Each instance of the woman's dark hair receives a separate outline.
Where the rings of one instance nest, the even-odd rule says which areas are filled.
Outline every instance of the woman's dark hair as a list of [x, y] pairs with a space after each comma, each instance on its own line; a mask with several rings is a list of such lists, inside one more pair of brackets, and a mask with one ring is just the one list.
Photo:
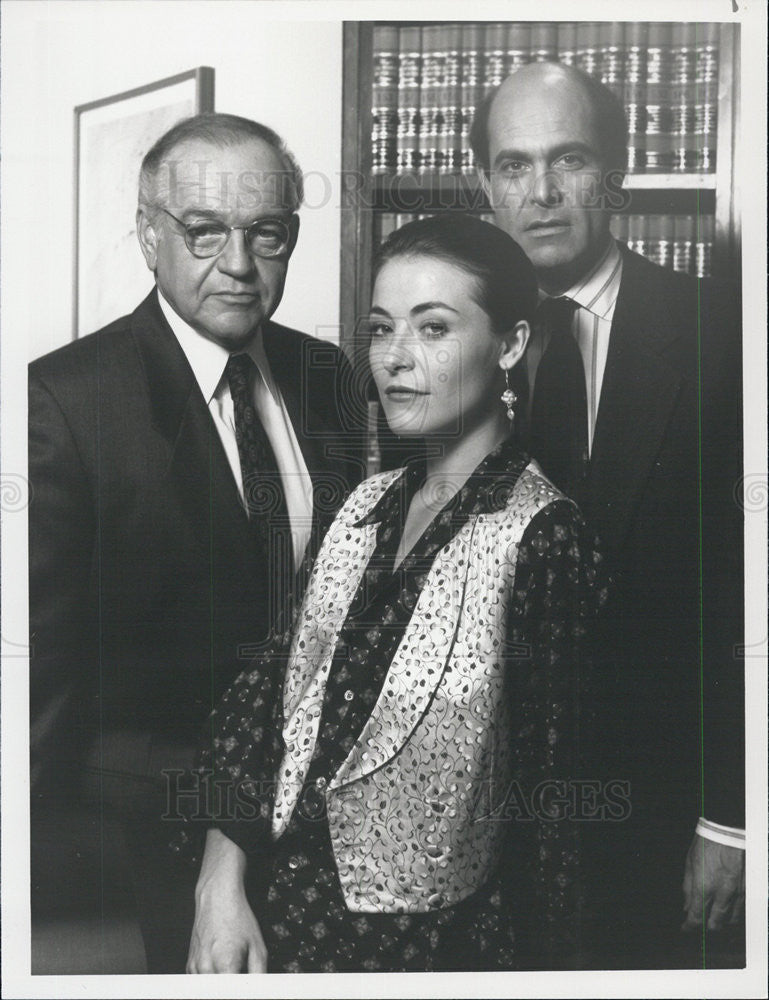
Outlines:
[[423, 256], [435, 258], [456, 266], [476, 279], [478, 292], [475, 301], [488, 314], [494, 333], [502, 334], [511, 329], [522, 319], [531, 322], [537, 303], [537, 283], [532, 265], [518, 244], [502, 230], [472, 215], [448, 213], [410, 222], [391, 234], [379, 249], [374, 259], [373, 274], [374, 280], [385, 263], [395, 258]]

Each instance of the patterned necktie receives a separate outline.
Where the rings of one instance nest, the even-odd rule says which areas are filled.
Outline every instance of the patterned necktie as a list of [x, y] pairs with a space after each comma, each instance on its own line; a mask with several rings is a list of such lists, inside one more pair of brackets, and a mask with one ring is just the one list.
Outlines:
[[587, 397], [584, 371], [581, 353], [571, 330], [572, 319], [578, 304], [568, 297], [545, 299], [538, 308], [535, 323], [549, 340], [536, 372], [531, 417], [530, 449], [532, 454], [555, 485], [568, 494], [574, 491], [586, 473], [588, 457]]
[[[248, 354], [236, 354], [229, 357], [225, 370], [234, 407], [235, 427], [242, 477], [244, 499], [251, 523], [264, 553], [272, 565], [280, 554], [274, 547], [279, 543], [284, 554], [286, 545], [291, 546], [290, 522], [279, 470], [270, 441], [255, 410], [252, 389], [255, 364]], [[282, 555], [278, 562], [282, 563], [286, 560]]]

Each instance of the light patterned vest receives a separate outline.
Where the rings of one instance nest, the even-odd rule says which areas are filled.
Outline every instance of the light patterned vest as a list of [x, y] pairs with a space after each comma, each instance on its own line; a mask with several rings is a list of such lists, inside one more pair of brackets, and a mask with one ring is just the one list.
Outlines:
[[[380, 695], [355, 745], [325, 790], [330, 837], [345, 899], [349, 910], [372, 912], [419, 912], [455, 904], [482, 886], [497, 862], [508, 823], [492, 815], [507, 793], [511, 772], [512, 707], [505, 696], [506, 630], [520, 541], [534, 514], [562, 497], [532, 462], [520, 476], [503, 510], [471, 517], [435, 558], [404, 635], [394, 655]], [[318, 735], [325, 686], [340, 631], [376, 543], [377, 524], [357, 526], [399, 474], [398, 470], [373, 477], [357, 488], [337, 516], [322, 545], [296, 622], [284, 686], [284, 756], [279, 770], [272, 829], [275, 840], [283, 833], [300, 796]]]

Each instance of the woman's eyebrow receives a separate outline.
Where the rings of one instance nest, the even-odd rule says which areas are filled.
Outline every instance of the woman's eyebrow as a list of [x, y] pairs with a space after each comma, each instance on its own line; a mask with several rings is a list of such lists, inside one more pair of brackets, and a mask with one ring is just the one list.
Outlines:
[[443, 302], [439, 301], [430, 301], [413, 307], [411, 310], [411, 314], [417, 315], [435, 308], [444, 309], [452, 312], [458, 315], [458, 310]]

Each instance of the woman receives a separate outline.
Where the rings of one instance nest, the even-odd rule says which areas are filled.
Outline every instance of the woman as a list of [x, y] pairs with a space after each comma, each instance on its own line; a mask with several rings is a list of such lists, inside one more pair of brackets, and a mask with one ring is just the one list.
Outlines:
[[[370, 321], [370, 364], [388, 422], [397, 435], [425, 438], [425, 461], [368, 479], [350, 496], [324, 540], [290, 636], [239, 678], [212, 719], [212, 742], [205, 763], [230, 796], [216, 829], [210, 831], [196, 895], [197, 909], [188, 965], [191, 971], [402, 971], [550, 967], [563, 961], [580, 903], [574, 823], [568, 821], [568, 788], [555, 779], [575, 777], [584, 624], [604, 597], [598, 558], [574, 505], [555, 490], [515, 444], [511, 430], [515, 393], [507, 387], [524, 354], [537, 295], [532, 265], [504, 232], [466, 215], [414, 221], [390, 236], [377, 258]], [[245, 896], [246, 867], [262, 881], [250, 890], [254, 912]]]

